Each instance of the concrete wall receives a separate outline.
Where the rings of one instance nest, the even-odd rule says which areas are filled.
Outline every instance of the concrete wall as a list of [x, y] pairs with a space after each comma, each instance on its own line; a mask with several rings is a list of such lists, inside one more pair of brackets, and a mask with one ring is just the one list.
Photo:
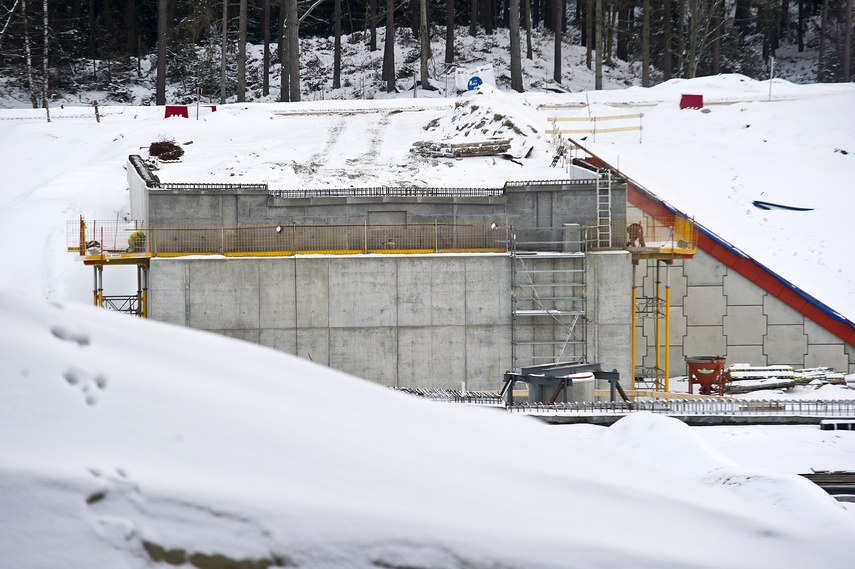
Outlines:
[[[153, 319], [210, 331], [268, 346], [386, 385], [447, 389], [494, 390], [500, 388], [504, 372], [511, 368], [511, 257], [503, 254], [481, 255], [398, 255], [304, 256], [269, 258], [152, 259], [149, 280], [149, 313]], [[629, 282], [618, 284], [615, 275], [628, 275], [628, 258], [624, 255], [599, 255], [594, 281], [615, 284], [597, 298], [599, 342], [589, 359], [597, 362], [597, 349], [607, 356], [603, 368], [629, 370], [620, 351], [628, 342], [629, 323], [612, 308], [629, 303]], [[553, 323], [542, 323], [540, 333], [560, 336]]]
[[[597, 217], [595, 184], [581, 180], [576, 183], [508, 186], [504, 195], [491, 197], [347, 197], [279, 198], [260, 190], [168, 190], [147, 188], [146, 202], [139, 200], [145, 211], [133, 212], [135, 219], [147, 219], [150, 225], [171, 226], [234, 226], [323, 223], [331, 224], [394, 223], [459, 223], [485, 221], [522, 228], [549, 227], [559, 228], [568, 222], [583, 225]], [[613, 219], [620, 220], [625, 218], [626, 185], [614, 183], [612, 187]], [[129, 168], [129, 179], [136, 174]], [[396, 221], [382, 221], [386, 216]], [[560, 239], [560, 231], [553, 237]]]
[[[699, 250], [693, 259], [678, 260], [669, 268], [660, 264], [659, 273], [663, 298], [665, 282], [671, 286], [670, 369], [672, 376], [686, 374], [685, 356], [721, 355], [727, 357], [727, 364], [746, 363], [757, 366], [779, 364], [802, 368], [827, 366], [846, 373], [855, 373], [855, 348], [845, 342], [711, 256]], [[652, 366], [655, 362], [655, 333], [653, 320], [648, 318], [637, 321], [636, 365]], [[637, 267], [635, 280], [639, 296], [655, 296], [656, 264], [643, 262]], [[636, 218], [641, 214], [634, 210], [629, 216]], [[663, 326], [661, 345], [665, 344]]]
[[631, 293], [632, 273], [630, 255], [625, 251], [609, 251], [587, 254], [587, 283], [588, 353], [596, 357], [589, 357], [589, 361], [600, 363], [604, 371], [618, 370], [623, 386], [629, 386], [632, 378], [631, 359]]

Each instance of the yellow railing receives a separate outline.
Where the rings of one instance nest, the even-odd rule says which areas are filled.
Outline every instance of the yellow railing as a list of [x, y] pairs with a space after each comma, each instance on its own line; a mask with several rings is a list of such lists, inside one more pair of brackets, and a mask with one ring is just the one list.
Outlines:
[[239, 256], [276, 256], [297, 254], [401, 253], [462, 252], [507, 252], [507, 228], [494, 222], [405, 224], [288, 224], [256, 226], [210, 227], [140, 227], [132, 222], [86, 222], [68, 222], [68, 250], [87, 256], [107, 254], [138, 254], [150, 256], [216, 255]]
[[589, 221], [586, 226], [586, 241], [588, 250], [626, 249], [632, 252], [647, 254], [693, 254], [696, 250], [698, 234], [697, 227], [693, 221], [677, 215], [647, 217], [641, 220], [623, 220], [608, 222]]

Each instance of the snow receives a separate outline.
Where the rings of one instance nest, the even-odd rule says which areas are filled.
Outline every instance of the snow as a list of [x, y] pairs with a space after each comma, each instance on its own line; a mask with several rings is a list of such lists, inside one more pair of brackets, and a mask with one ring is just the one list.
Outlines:
[[[854, 198], [841, 190], [855, 171], [854, 87], [850, 85], [792, 85], [776, 80], [768, 103], [768, 83], [726, 75], [640, 88], [561, 95], [513, 94], [488, 89], [469, 97], [227, 105], [200, 117], [163, 119], [163, 108], [105, 106], [100, 124], [88, 108], [53, 109], [51, 124], [37, 110], [0, 110], [0, 142], [4, 179], [0, 194], [0, 322], [0, 567], [152, 567], [170, 550], [188, 566], [193, 554], [314, 567], [577, 567], [849, 567], [855, 539], [854, 513], [796, 475], [814, 469], [855, 470], [855, 432], [791, 426], [691, 428], [673, 419], [640, 413], [609, 427], [555, 427], [498, 411], [422, 401], [275, 351], [204, 333], [90, 308], [92, 273], [66, 252], [66, 221], [122, 219], [129, 214], [124, 160], [159, 138], [174, 138], [186, 151], [184, 158], [157, 171], [163, 181], [268, 182], [272, 188], [391, 185], [500, 186], [506, 179], [559, 179], [567, 173], [549, 166], [553, 152], [546, 136], [530, 136], [533, 152], [519, 164], [491, 157], [454, 160], [416, 158], [408, 150], [415, 140], [476, 136], [480, 127], [457, 128], [477, 115], [503, 136], [521, 136], [502, 124], [506, 116], [519, 129], [545, 130], [551, 114], [613, 113], [645, 112], [642, 144], [634, 133], [599, 136], [589, 146], [670, 203], [852, 320], [855, 316], [854, 271], [844, 235]], [[135, 273], [115, 268], [105, 275], [106, 286], [120, 293], [135, 287]], [[703, 93], [712, 112], [678, 110], [680, 93]], [[755, 200], [814, 208], [809, 212], [762, 211], [750, 204]], [[803, 396], [847, 396], [842, 386], [824, 386]]]

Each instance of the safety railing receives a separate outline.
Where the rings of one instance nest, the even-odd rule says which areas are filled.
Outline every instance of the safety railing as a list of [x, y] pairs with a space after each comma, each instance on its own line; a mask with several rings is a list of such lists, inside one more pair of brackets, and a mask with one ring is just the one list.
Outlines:
[[504, 195], [504, 188], [450, 187], [411, 187], [389, 186], [378, 186], [376, 187], [341, 188], [297, 189], [289, 189], [273, 190], [268, 193], [273, 197], [289, 199], [304, 198], [342, 197], [347, 198], [374, 197], [476, 197], [494, 197]]
[[[697, 245], [698, 231], [694, 221], [675, 215], [647, 217], [642, 220], [612, 220], [605, 228], [602, 221], [589, 221], [586, 225], [586, 239], [587, 249], [592, 251], [624, 249], [641, 253], [693, 253]], [[604, 239], [604, 235], [610, 236]]]
[[68, 250], [86, 256], [125, 253], [152, 256], [174, 256], [204, 254], [217, 254], [239, 256], [272, 256], [308, 253], [346, 254], [351, 253], [401, 253], [506, 252], [508, 244], [507, 228], [494, 222], [405, 224], [287, 224], [260, 226], [205, 227], [142, 227], [132, 222], [68, 222]]
[[783, 416], [834, 417], [855, 418], [855, 400], [831, 400], [827, 401], [811, 400], [740, 400], [736, 399], [718, 400], [689, 400], [666, 400], [636, 401], [631, 403], [603, 401], [548, 404], [538, 403], [528, 403], [507, 407], [510, 412], [535, 414], [592, 415], [625, 414], [635, 412], [647, 412], [678, 416]]

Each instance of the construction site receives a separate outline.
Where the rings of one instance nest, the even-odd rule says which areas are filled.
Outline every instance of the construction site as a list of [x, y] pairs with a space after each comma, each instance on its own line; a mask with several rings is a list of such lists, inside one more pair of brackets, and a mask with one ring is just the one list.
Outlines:
[[[670, 377], [688, 375], [690, 395], [724, 396], [724, 362], [754, 366], [785, 365], [793, 369], [827, 368], [852, 373], [852, 327], [829, 318], [829, 311], [759, 265], [743, 258], [729, 262], [736, 253], [612, 165], [591, 152], [554, 118], [551, 131], [552, 179], [506, 181], [494, 187], [403, 186], [275, 188], [266, 183], [161, 182], [162, 161], [132, 154], [126, 164], [131, 210], [128, 221], [69, 220], [67, 247], [93, 269], [93, 304], [169, 323], [210, 331], [278, 349], [393, 388], [458, 393], [493, 393], [512, 402], [515, 393], [531, 403], [615, 400], [671, 393]], [[413, 153], [456, 160], [509, 153], [511, 139], [488, 144], [413, 143]], [[136, 266], [138, 291], [120, 296], [108, 294], [110, 266]], [[692, 370], [720, 362], [712, 381]], [[634, 125], [641, 115], [616, 116]]]

